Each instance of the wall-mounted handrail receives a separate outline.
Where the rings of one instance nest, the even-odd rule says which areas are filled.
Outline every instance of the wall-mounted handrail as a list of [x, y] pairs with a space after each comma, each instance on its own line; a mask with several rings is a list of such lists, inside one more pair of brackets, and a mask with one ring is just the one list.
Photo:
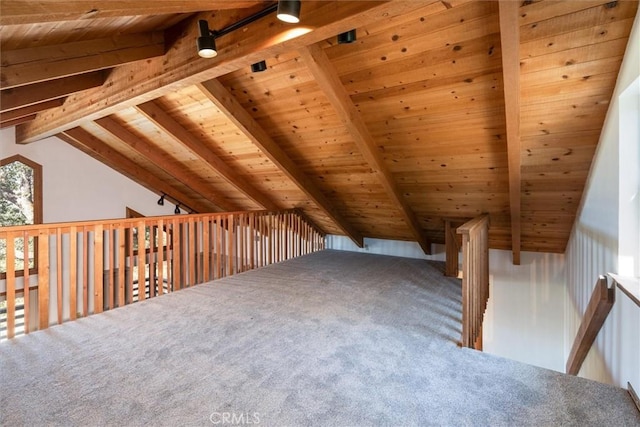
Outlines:
[[566, 373], [572, 375], [577, 375], [593, 343], [605, 321], [615, 301], [615, 288], [609, 288], [606, 277], [601, 275], [596, 283], [568, 358], [566, 366]]
[[617, 275], [618, 274], [608, 273], [608, 274], [613, 280], [617, 288], [621, 290], [625, 296], [629, 298], [634, 304], [640, 307], [640, 278], [636, 278]]
[[12, 338], [16, 332], [16, 315], [24, 325], [24, 333], [128, 304], [298, 256], [324, 249], [324, 235], [295, 210], [273, 212], [260, 211], [183, 215], [0, 227], [0, 242], [6, 249], [5, 277], [0, 282], [0, 301], [6, 314], [6, 320], [0, 322], [6, 331], [3, 338]]
[[457, 228], [457, 233], [462, 235], [462, 254], [463, 258], [462, 271], [462, 329], [461, 346], [482, 350], [482, 326], [489, 296], [489, 254], [488, 239], [489, 215], [483, 215], [469, 221]]

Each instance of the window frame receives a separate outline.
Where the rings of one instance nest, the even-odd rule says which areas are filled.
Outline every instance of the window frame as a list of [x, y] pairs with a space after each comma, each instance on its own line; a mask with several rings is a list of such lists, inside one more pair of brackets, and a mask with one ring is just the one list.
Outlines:
[[[27, 166], [33, 170], [33, 179], [34, 183], [33, 198], [34, 207], [33, 216], [33, 224], [43, 224], [43, 182], [42, 165], [41, 165], [30, 159], [19, 154], [17, 154], [0, 160], [0, 167], [10, 164], [14, 162], [19, 162]], [[29, 274], [37, 274], [38, 269], [37, 260], [37, 255], [34, 258], [34, 267], [29, 269]], [[32, 236], [34, 239], [34, 253], [37, 254], [38, 248], [38, 240], [37, 236]], [[16, 277], [22, 277], [24, 274], [23, 269], [15, 272]], [[0, 280], [6, 279], [6, 272], [0, 272]]]

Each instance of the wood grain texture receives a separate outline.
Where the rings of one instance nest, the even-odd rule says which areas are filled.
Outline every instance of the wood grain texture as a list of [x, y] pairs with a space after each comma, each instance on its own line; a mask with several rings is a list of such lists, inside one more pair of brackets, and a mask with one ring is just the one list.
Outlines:
[[105, 69], [133, 62], [164, 55], [165, 51], [164, 32], [158, 32], [130, 34], [95, 40], [87, 40], [57, 45], [50, 45], [3, 52], [2, 59], [2, 68], [0, 72], [0, 82], [3, 88], [8, 88]]
[[349, 97], [341, 83], [337, 74], [323, 50], [317, 43], [300, 49], [303, 60], [314, 76], [316, 81], [333, 106], [369, 165], [377, 175], [388, 196], [399, 209], [402, 216], [414, 237], [426, 254], [431, 254], [431, 244], [428, 238], [424, 233], [415, 214], [402, 195], [381, 156], [370, 134], [364, 121]]
[[251, 140], [257, 146], [293, 181], [337, 224], [359, 247], [363, 245], [363, 236], [337, 213], [330, 202], [319, 189], [315, 186], [286, 154], [253, 119], [218, 80], [211, 80], [198, 85], [198, 86], [220, 110], [224, 112]]
[[65, 77], [51, 81], [47, 81], [25, 86], [11, 88], [0, 91], [0, 109], [4, 112], [31, 106], [71, 95], [72, 94], [101, 86], [105, 80], [105, 74], [101, 71], [96, 71], [79, 76]]
[[509, 168], [509, 190], [511, 222], [512, 259], [514, 265], [520, 265], [521, 239], [521, 153], [520, 130], [520, 54], [519, 50], [520, 36], [520, 30], [518, 22], [519, 3], [512, 1], [500, 1], [499, 6], [500, 26], [502, 57], [507, 140]]
[[208, 0], [170, 1], [163, 0], [160, 2], [156, 1], [142, 0], [131, 1], [127, 0], [109, 0], [108, 2], [91, 0], [79, 0], [63, 2], [52, 0], [31, 1], [23, 0], [4, 0], [2, 7], [2, 14], [0, 18], [0, 25], [11, 25], [59, 21], [142, 15], [156, 15], [178, 13], [189, 13], [210, 10], [214, 5], [216, 10], [226, 8], [233, 9], [254, 6], [258, 1], [219, 1], [214, 4]]
[[[271, 15], [217, 39], [219, 57], [209, 60], [199, 58], [195, 50], [196, 19], [206, 19], [212, 29], [221, 29], [265, 7], [262, 2], [209, 3], [205, 12], [197, 9], [198, 2], [161, 2], [149, 15], [149, 2], [129, 3], [131, 16], [118, 15], [120, 2], [109, 3], [93, 14], [83, 15], [80, 4], [35, 4], [33, 11], [15, 13], [15, 19], [35, 19], [39, 22], [0, 26], [0, 49], [13, 54], [12, 64], [67, 64], [79, 80], [97, 62], [98, 40], [106, 40], [105, 56], [147, 44], [151, 39], [136, 41], [134, 34], [163, 36], [166, 54], [136, 63], [114, 63], [103, 86], [69, 95], [62, 105], [43, 104], [1, 113], [3, 126], [12, 126], [8, 115], [25, 122], [17, 126], [18, 141], [27, 141], [78, 127], [95, 143], [96, 152], [74, 142], [77, 146], [158, 193], [168, 192], [191, 203], [198, 212], [228, 209], [297, 208], [324, 233], [379, 238], [418, 241], [417, 230], [433, 243], [445, 243], [446, 220], [489, 214], [493, 220], [487, 240], [494, 249], [563, 253], [574, 222], [637, 11], [639, 2], [588, 0], [516, 2], [395, 0], [387, 2], [339, 1], [303, 2], [302, 22], [296, 26], [281, 24]], [[146, 144], [145, 150], [135, 150], [95, 122], [107, 116]], [[237, 244], [238, 260], [220, 259], [220, 270], [246, 268], [248, 244]], [[306, 66], [312, 49], [324, 53], [320, 74]], [[274, 221], [274, 237], [286, 242], [292, 223]], [[358, 40], [350, 44], [338, 44], [335, 35], [355, 28]], [[218, 105], [202, 87], [213, 78], [222, 103]], [[71, 12], [66, 21], [50, 21], [41, 11]], [[229, 243], [214, 225], [211, 240], [227, 248]], [[267, 70], [253, 74], [249, 65], [265, 59]], [[178, 272], [182, 286], [191, 266], [184, 264]], [[32, 71], [30, 79], [47, 78], [45, 69]], [[234, 174], [226, 176], [212, 165], [217, 162]], [[409, 228], [406, 212], [412, 212], [417, 221]], [[140, 111], [150, 105], [157, 121]], [[519, 133], [519, 148], [512, 142], [516, 126]], [[274, 246], [264, 257], [281, 256]], [[327, 69], [331, 71], [330, 83], [322, 82]], [[516, 9], [505, 20], [504, 7]]]

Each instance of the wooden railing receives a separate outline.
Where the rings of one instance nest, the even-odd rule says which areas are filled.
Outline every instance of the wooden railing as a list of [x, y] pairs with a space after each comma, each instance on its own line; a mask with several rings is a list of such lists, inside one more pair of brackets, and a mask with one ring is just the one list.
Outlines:
[[13, 338], [16, 333], [16, 321], [25, 333], [135, 302], [316, 251], [324, 249], [324, 235], [304, 219], [298, 211], [266, 212], [260, 211], [169, 216], [9, 227], [0, 227], [0, 243], [6, 246], [6, 267], [0, 279], [0, 323], [0, 338]]
[[483, 215], [467, 222], [461, 226], [457, 228], [457, 233], [462, 235], [462, 254], [463, 258], [462, 271], [462, 329], [461, 346], [482, 350], [482, 325], [489, 295], [489, 256], [488, 239], [489, 219], [488, 215]]
[[611, 310], [615, 301], [615, 288], [608, 286], [608, 282], [606, 276], [599, 276], [587, 307], [567, 361], [566, 368], [566, 373], [572, 375], [577, 375], [591, 347]]

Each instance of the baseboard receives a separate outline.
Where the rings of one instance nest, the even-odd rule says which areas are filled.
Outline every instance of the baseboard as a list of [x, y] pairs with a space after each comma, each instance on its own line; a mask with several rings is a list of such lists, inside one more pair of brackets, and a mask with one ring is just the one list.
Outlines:
[[627, 389], [639, 412], [640, 412], [640, 400], [638, 396], [632, 386], [628, 381], [627, 386], [628, 387]]

